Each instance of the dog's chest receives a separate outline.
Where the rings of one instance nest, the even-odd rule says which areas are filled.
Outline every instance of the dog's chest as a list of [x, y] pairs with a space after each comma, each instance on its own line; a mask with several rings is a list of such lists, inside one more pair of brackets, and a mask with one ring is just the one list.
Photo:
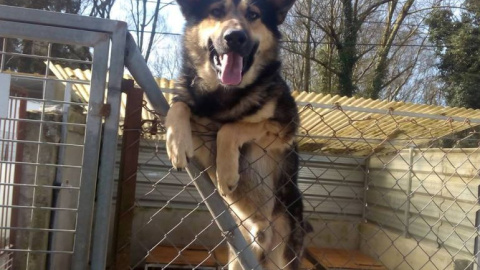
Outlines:
[[273, 115], [273, 110], [275, 106], [268, 105], [273, 98], [265, 91], [260, 91], [257, 89], [251, 89], [229, 90], [222, 89], [209, 93], [194, 96], [194, 105], [192, 109], [193, 114], [200, 117], [206, 117], [219, 122], [223, 123], [241, 121], [245, 118], [247, 122], [258, 122], [264, 120], [264, 115], [268, 114]]

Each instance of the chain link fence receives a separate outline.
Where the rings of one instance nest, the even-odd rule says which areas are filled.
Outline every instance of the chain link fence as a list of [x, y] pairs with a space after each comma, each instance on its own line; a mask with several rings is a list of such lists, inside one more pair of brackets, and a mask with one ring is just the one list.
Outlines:
[[[477, 244], [478, 238], [477, 223], [480, 155], [478, 127], [480, 120], [480, 112], [463, 109], [335, 97], [294, 92], [301, 120], [297, 139], [300, 162], [298, 173], [298, 185], [302, 193], [306, 219], [314, 229], [305, 236], [305, 250], [300, 269], [477, 269], [478, 255]], [[137, 127], [138, 163], [118, 164], [135, 168], [136, 188], [130, 196], [129, 218], [126, 222], [132, 224], [126, 244], [128, 251], [125, 269], [215, 269], [228, 268], [236, 254], [229, 255], [225, 233], [218, 229], [204, 202], [194, 185], [195, 181], [184, 172], [173, 169], [165, 150], [165, 130], [161, 116], [156, 114], [144, 101], [141, 125]], [[201, 133], [204, 143], [196, 146], [197, 152], [216, 138], [215, 130], [205, 126]], [[268, 158], [267, 148], [263, 155], [249, 164]], [[165, 89], [167, 100], [171, 100], [171, 90]], [[253, 237], [247, 234], [246, 238], [250, 247]], [[207, 174], [216, 168], [210, 167], [202, 172]], [[237, 217], [238, 227], [242, 227], [242, 220]]]

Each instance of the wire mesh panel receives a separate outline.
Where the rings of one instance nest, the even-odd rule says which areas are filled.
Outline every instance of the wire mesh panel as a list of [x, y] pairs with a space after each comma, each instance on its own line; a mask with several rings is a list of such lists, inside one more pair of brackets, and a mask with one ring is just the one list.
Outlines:
[[[2, 120], [2, 172], [2, 211], [7, 215], [2, 215], [2, 248], [11, 259], [6, 269], [41, 269], [49, 265], [68, 265], [68, 257], [72, 255], [79, 193], [85, 135], [87, 101], [79, 96], [74, 89], [86, 85], [90, 85], [90, 81], [86, 79], [57, 80], [49, 68], [57, 62], [91, 68], [92, 64], [88, 46], [75, 48], [86, 53], [82, 60], [76, 57], [70, 60], [58, 54], [68, 45], [13, 38], [2, 38], [2, 72], [10, 78], [9, 85], [2, 85], [4, 98], [9, 100], [9, 113]], [[24, 52], [19, 52], [19, 44], [33, 48]]]
[[[480, 122], [480, 112], [471, 110], [327, 96], [294, 92], [301, 120], [297, 138], [299, 159], [298, 184], [303, 200], [305, 218], [314, 229], [305, 236], [305, 250], [301, 260], [301, 269], [477, 269], [478, 252], [477, 247], [478, 235], [476, 219], [478, 209], [479, 161], [478, 126]], [[136, 191], [131, 239], [130, 263], [127, 269], [168, 269], [187, 268], [203, 269], [228, 268], [237, 254], [229, 254], [226, 234], [217, 228], [215, 221], [218, 217], [209, 214], [203, 200], [194, 187], [196, 179], [172, 168], [165, 150], [165, 131], [160, 115], [156, 115], [144, 102], [140, 142]], [[215, 130], [207, 132], [211, 126], [200, 131], [204, 142], [196, 147], [197, 151], [216, 138]], [[246, 221], [237, 215], [231, 202], [227, 205], [236, 218], [239, 229]], [[245, 233], [250, 248], [256, 249], [257, 236]], [[202, 172], [211, 176], [214, 165]], [[262, 250], [267, 254], [277, 248], [273, 246]], [[265, 157], [261, 155], [257, 160], [250, 161], [250, 166]], [[275, 231], [274, 219], [270, 224]], [[170, 100], [171, 95], [167, 93], [166, 98]]]
[[[103, 106], [107, 91], [107, 68], [115, 75], [116, 70], [123, 71], [123, 62], [108, 59], [110, 54], [117, 53], [115, 46], [111, 46], [110, 40], [117, 42], [110, 34], [119, 29], [117, 24], [98, 20], [92, 25], [93, 20], [76, 16], [1, 6], [0, 11], [0, 97], [2, 107], [0, 117], [0, 269], [84, 269], [89, 263], [89, 246], [92, 228], [94, 200], [97, 177], [102, 121], [106, 128], [113, 130], [113, 137], [105, 138], [116, 143], [118, 116], [108, 117], [118, 113], [120, 99], [114, 100], [115, 91], [108, 91], [109, 111]], [[77, 71], [66, 74], [58, 74], [58, 65]], [[120, 85], [120, 77], [108, 81], [108, 87]], [[111, 167], [112, 163], [105, 160], [103, 166]], [[112, 117], [115, 124], [110, 128]], [[119, 86], [116, 91], [120, 97]], [[115, 30], [107, 30], [108, 26]], [[112, 134], [105, 130], [104, 134]]]

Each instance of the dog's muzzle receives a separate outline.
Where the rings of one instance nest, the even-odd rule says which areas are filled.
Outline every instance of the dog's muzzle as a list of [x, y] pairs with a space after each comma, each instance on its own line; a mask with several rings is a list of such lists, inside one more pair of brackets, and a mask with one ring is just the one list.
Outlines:
[[251, 65], [253, 58], [252, 53], [257, 46], [253, 46], [248, 34], [244, 30], [232, 29], [227, 29], [224, 33], [222, 37], [211, 43], [211, 59], [214, 67], [222, 84], [233, 86], [240, 84], [242, 80], [243, 75]]

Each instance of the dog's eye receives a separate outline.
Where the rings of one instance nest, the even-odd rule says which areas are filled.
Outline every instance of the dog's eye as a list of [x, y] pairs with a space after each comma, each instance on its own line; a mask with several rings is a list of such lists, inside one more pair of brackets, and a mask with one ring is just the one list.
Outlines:
[[210, 13], [213, 17], [217, 18], [221, 18], [224, 17], [225, 13], [223, 8], [215, 8], [211, 10], [210, 9]]
[[248, 10], [246, 14], [246, 16], [247, 20], [252, 21], [253, 21], [259, 18], [260, 16], [261, 15], [256, 12], [249, 10]]

